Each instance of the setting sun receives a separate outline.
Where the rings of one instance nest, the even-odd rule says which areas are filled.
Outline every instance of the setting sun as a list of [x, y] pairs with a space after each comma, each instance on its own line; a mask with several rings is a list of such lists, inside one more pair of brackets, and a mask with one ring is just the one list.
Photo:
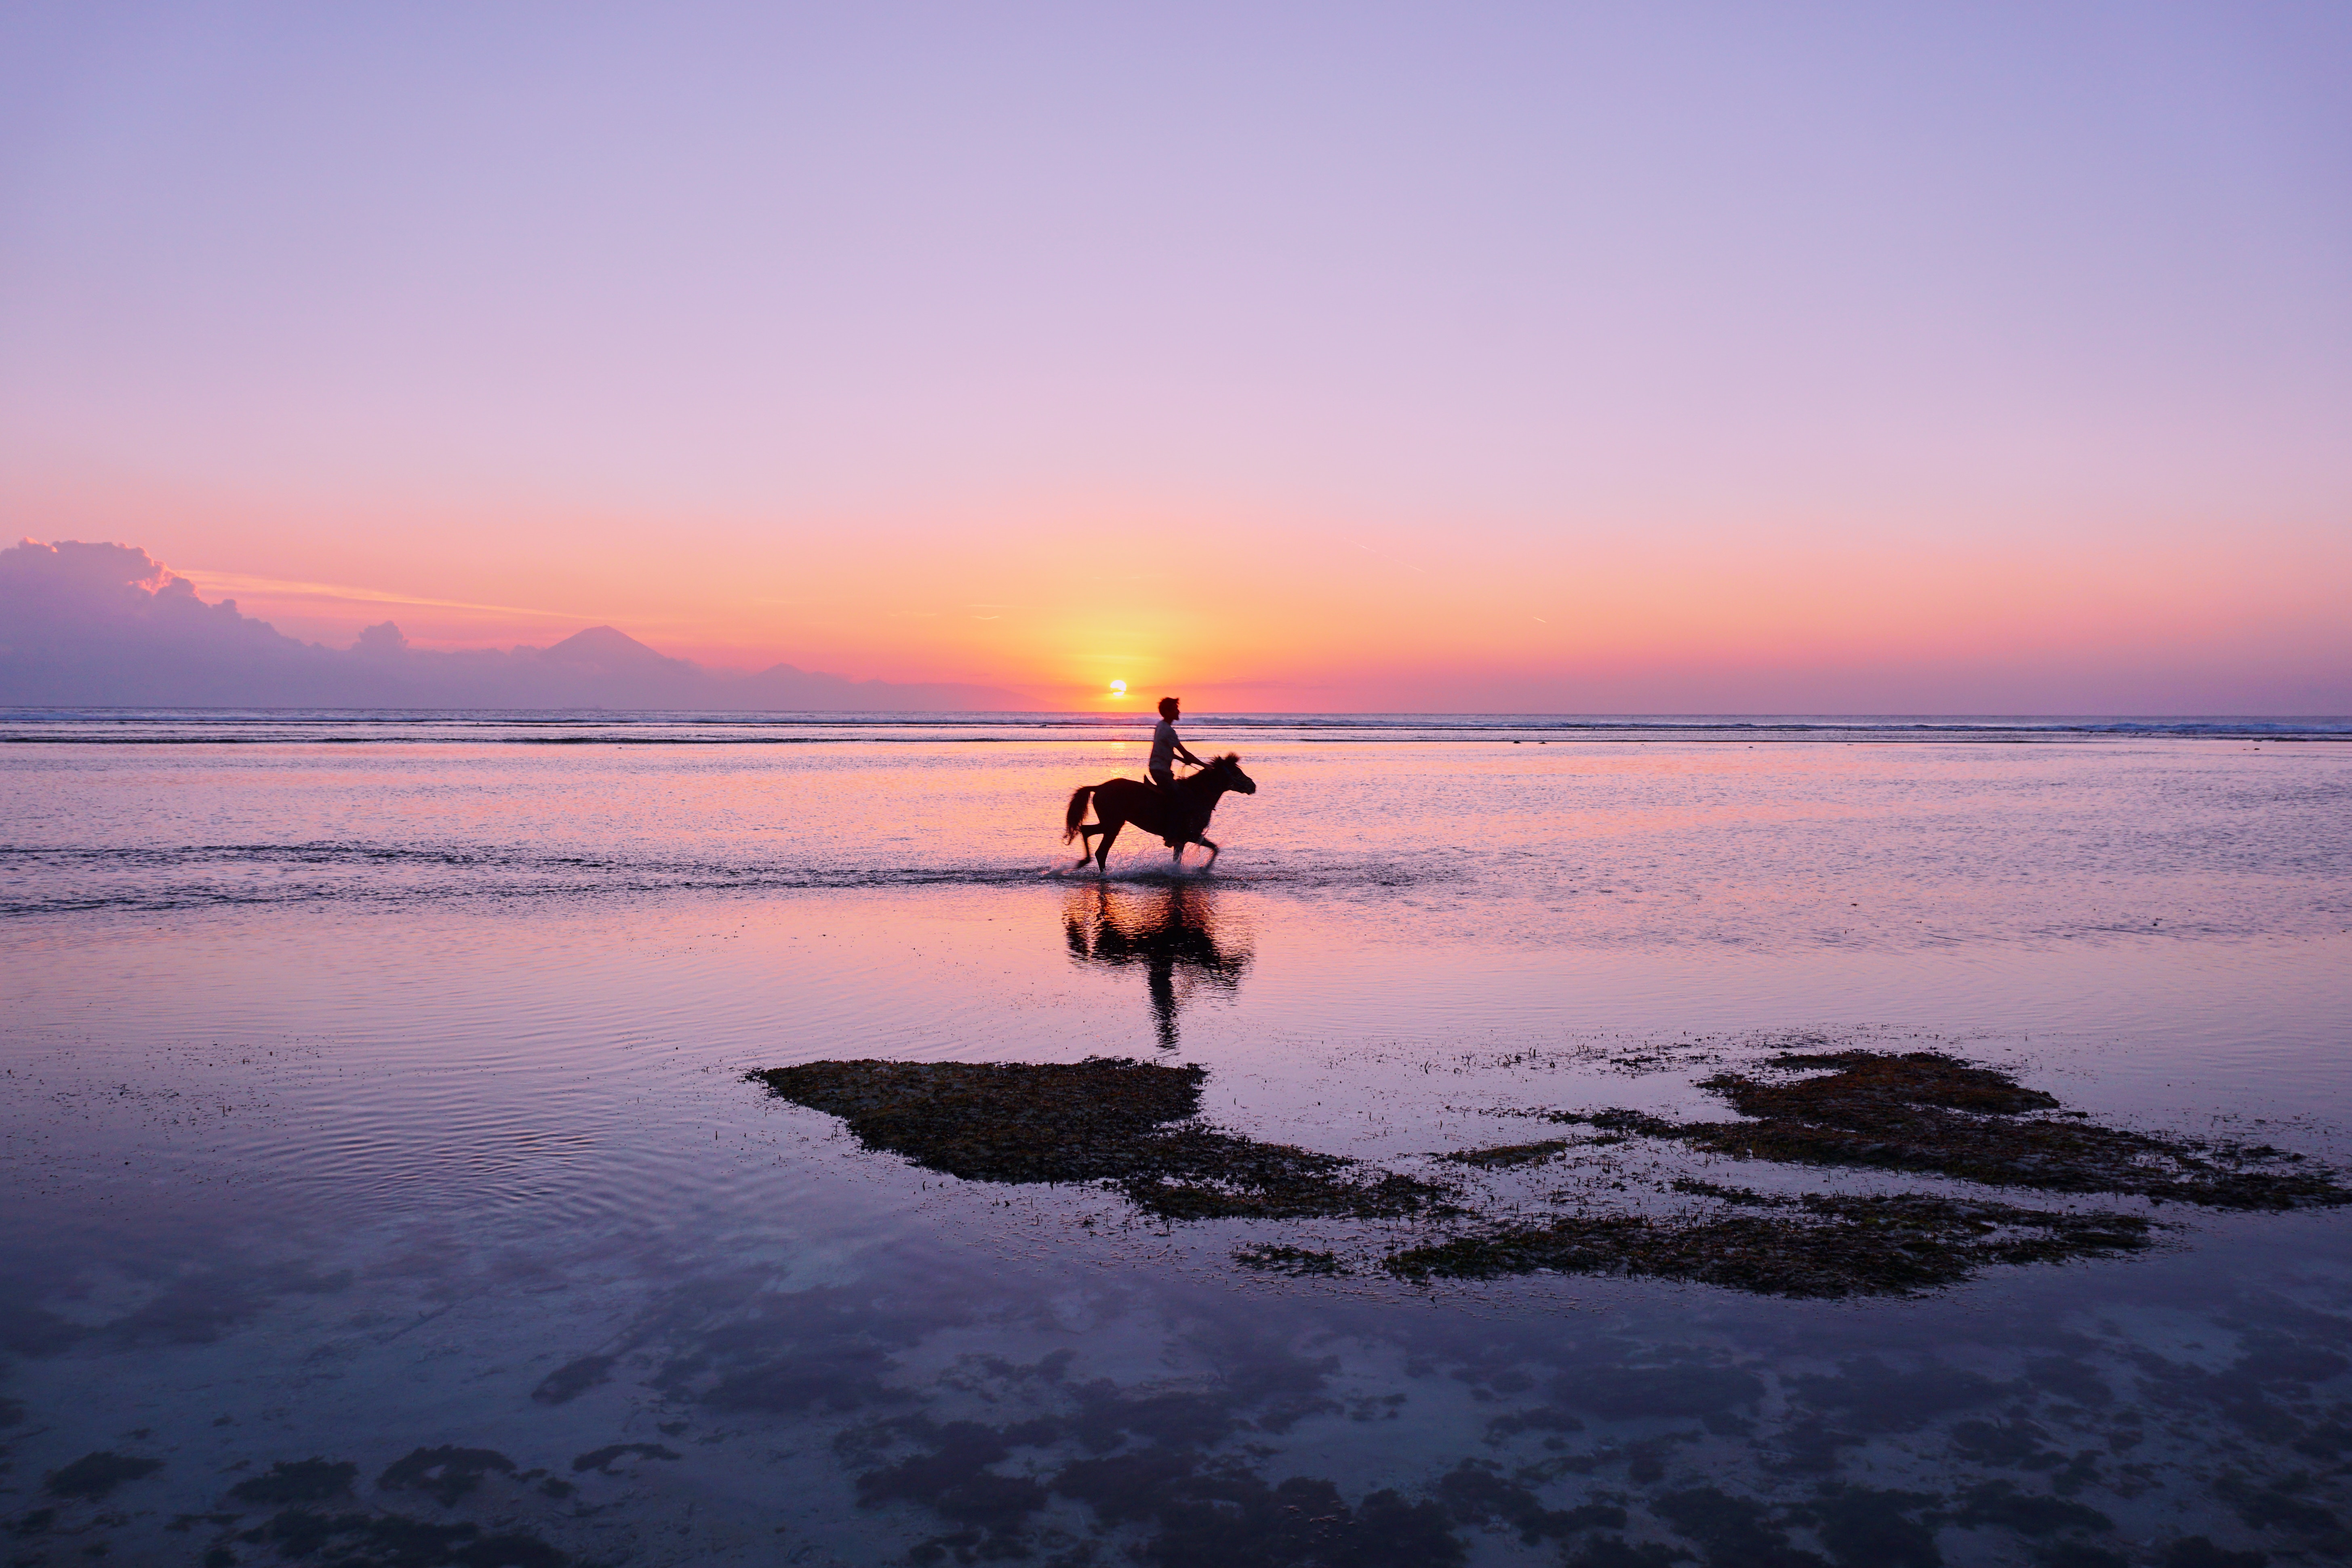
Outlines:
[[1111, 695], [1116, 698], [1125, 697], [1128, 693], [1128, 685], [1124, 680], [1115, 679], [1109, 682], [1109, 690]]

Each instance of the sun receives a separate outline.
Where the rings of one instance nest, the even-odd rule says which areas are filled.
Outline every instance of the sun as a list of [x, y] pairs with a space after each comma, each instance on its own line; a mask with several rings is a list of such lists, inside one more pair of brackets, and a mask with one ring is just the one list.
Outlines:
[[1109, 692], [1115, 698], [1124, 698], [1128, 692], [1128, 683], [1121, 679], [1114, 679], [1109, 682]]

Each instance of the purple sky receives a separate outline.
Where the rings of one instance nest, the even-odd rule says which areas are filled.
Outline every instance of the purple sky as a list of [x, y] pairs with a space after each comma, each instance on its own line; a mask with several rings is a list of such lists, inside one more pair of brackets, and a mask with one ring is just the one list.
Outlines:
[[[340, 638], [390, 612], [428, 641], [539, 640], [603, 620], [696, 658], [1080, 690], [1108, 679], [1295, 682], [1363, 707], [1411, 682], [1415, 705], [1595, 707], [1640, 669], [1682, 671], [1637, 705], [1712, 708], [1760, 668], [1832, 699], [1860, 668], [1916, 668], [1937, 707], [2016, 708], [2018, 659], [2091, 670], [2103, 704], [2161, 711], [2189, 661], [2238, 708], [2352, 704], [2352, 6], [1881, 5], [1831, 6], [11, 6], [0, 23], [0, 493], [14, 537], [121, 539], [301, 635]], [[2031, 624], [1991, 626], [1964, 607], [2014, 575], [2035, 578]], [[1334, 586], [1334, 551], [1422, 563]], [[1776, 619], [1791, 561], [1814, 597]], [[1181, 639], [1210, 626], [1220, 663]]]

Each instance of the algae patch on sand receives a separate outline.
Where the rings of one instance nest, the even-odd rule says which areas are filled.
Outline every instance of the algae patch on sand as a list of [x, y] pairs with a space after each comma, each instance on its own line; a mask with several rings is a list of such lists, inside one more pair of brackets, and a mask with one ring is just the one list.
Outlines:
[[[1438, 1157], [1464, 1173], [1443, 1184], [1338, 1156], [1223, 1132], [1197, 1120], [1204, 1068], [1099, 1058], [1061, 1065], [823, 1061], [747, 1075], [780, 1097], [842, 1119], [860, 1142], [944, 1173], [977, 1182], [1103, 1184], [1166, 1220], [1357, 1218], [1405, 1222], [1406, 1235], [1346, 1252], [1267, 1242], [1234, 1252], [1235, 1265], [1261, 1273], [1328, 1278], [1374, 1271], [1417, 1282], [1549, 1272], [1666, 1278], [1789, 1298], [1909, 1294], [1957, 1283], [1991, 1267], [2116, 1256], [2147, 1247], [2157, 1226], [2143, 1215], [2042, 1208], [1945, 1192], [1764, 1194], [1687, 1176], [1643, 1184], [1683, 1203], [1664, 1213], [1612, 1176], [1624, 1146], [1640, 1140], [1787, 1164], [1927, 1173], [1996, 1187], [2110, 1194], [2235, 1209], [2279, 1209], [2352, 1201], [2336, 1174], [2294, 1155], [2102, 1127], [1998, 1070], [1939, 1053], [1849, 1051], [1772, 1055], [1747, 1072], [1722, 1071], [1699, 1082], [1748, 1120], [1682, 1122], [1628, 1110], [1513, 1111], [1598, 1129], [1601, 1135], [1457, 1151]], [[1603, 1162], [1582, 1199], [1506, 1190], [1586, 1156]]]
[[1679, 1122], [1631, 1110], [1557, 1113], [1553, 1120], [1683, 1143], [1722, 1154], [1793, 1163], [1918, 1172], [2001, 1186], [2065, 1193], [2109, 1193], [2231, 1209], [2284, 1209], [2352, 1203], [2352, 1192], [2330, 1172], [2303, 1165], [2300, 1156], [2268, 1148], [2214, 1143], [2099, 1126], [1996, 1070], [1936, 1052], [1887, 1053], [1854, 1050], [1822, 1054], [1783, 1053], [1762, 1064], [1769, 1078], [1724, 1071], [1697, 1085], [1722, 1097], [1748, 1121]]
[[1382, 1261], [1390, 1272], [1409, 1279], [1490, 1278], [1538, 1271], [1642, 1276], [1695, 1281], [1790, 1298], [1903, 1294], [1959, 1282], [1990, 1265], [2052, 1261], [2130, 1251], [2147, 1245], [2148, 1221], [2120, 1215], [2054, 1213], [2000, 1204], [1914, 1194], [1777, 1199], [1739, 1192], [1731, 1200], [1754, 1212], [1712, 1215], [1577, 1215], [1538, 1226], [1508, 1226], [1393, 1253]]
[[1454, 1152], [1440, 1156], [1454, 1163], [1493, 1169], [1540, 1163], [1560, 1155], [1571, 1146], [1567, 1140], [1550, 1140]]
[[1204, 1069], [1095, 1057], [1078, 1064], [988, 1064], [823, 1061], [746, 1075], [785, 1100], [841, 1118], [865, 1145], [901, 1154], [925, 1168], [967, 1179], [1010, 1183], [1111, 1183], [1140, 1207], [1169, 1219], [1353, 1217], [1392, 1218], [1426, 1212], [1443, 1204], [1444, 1188], [1343, 1158], [1225, 1133], [1194, 1122]]

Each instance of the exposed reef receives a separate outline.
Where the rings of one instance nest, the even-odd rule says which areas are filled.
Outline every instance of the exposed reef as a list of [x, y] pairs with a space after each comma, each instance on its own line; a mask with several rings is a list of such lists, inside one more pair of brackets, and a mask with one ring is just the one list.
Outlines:
[[1566, 1152], [1570, 1146], [1568, 1140], [1549, 1140], [1512, 1145], [1495, 1146], [1450, 1152], [1441, 1157], [1455, 1163], [1492, 1169], [1538, 1163], [1548, 1161]]
[[1419, 1282], [1550, 1271], [1673, 1279], [1790, 1298], [1908, 1294], [1959, 1282], [1990, 1267], [2116, 1256], [2148, 1247], [2156, 1224], [2143, 1215], [2041, 1208], [1947, 1193], [1766, 1194], [1685, 1176], [1651, 1185], [1694, 1203], [1663, 1213], [1633, 1197], [1612, 1202], [1597, 1186], [1568, 1213], [1569, 1194], [1551, 1194], [1552, 1216], [1528, 1218], [1526, 1195], [1480, 1207], [1470, 1191], [1597, 1150], [1649, 1139], [1748, 1160], [1916, 1173], [2057, 1194], [2104, 1193], [2233, 1209], [2282, 1209], [2352, 1201], [2337, 1174], [2287, 1152], [2105, 1128], [2002, 1072], [1941, 1053], [1851, 1051], [1775, 1055], [1749, 1073], [1722, 1071], [1697, 1085], [1727, 1100], [1745, 1120], [1683, 1122], [1630, 1110], [1518, 1112], [1594, 1128], [1600, 1134], [1451, 1152], [1438, 1158], [1465, 1170], [1460, 1183], [1437, 1183], [1337, 1156], [1225, 1133], [1197, 1121], [1203, 1069], [1098, 1058], [1070, 1066], [823, 1061], [747, 1075], [781, 1097], [843, 1119], [860, 1142], [961, 1179], [1009, 1183], [1102, 1183], [1161, 1219], [1364, 1219], [1412, 1222], [1406, 1244], [1366, 1254], [1266, 1242], [1236, 1249], [1234, 1262], [1258, 1272], [1323, 1278], [1372, 1270]]
[[2269, 1147], [2221, 1144], [2097, 1126], [2043, 1092], [2021, 1087], [2006, 1074], [1940, 1053], [1848, 1051], [1824, 1054], [1783, 1053], [1764, 1064], [1774, 1078], [1720, 1072], [1698, 1085], [1725, 1098], [1747, 1121], [1678, 1122], [1633, 1110], [1555, 1113], [1552, 1120], [1687, 1144], [1726, 1155], [1785, 1163], [1931, 1173], [1991, 1185], [2066, 1193], [2109, 1193], [2231, 1209], [2280, 1209], [2352, 1203], [2352, 1192], [2331, 1172], [2305, 1165], [2301, 1156]]
[[1904, 1294], [1958, 1282], [1990, 1265], [2053, 1261], [2129, 1251], [2147, 1245], [2148, 1221], [2121, 1215], [2053, 1213], [1997, 1203], [1955, 1200], [1922, 1194], [1779, 1199], [1732, 1190], [1724, 1198], [1759, 1212], [1716, 1215], [1577, 1215], [1539, 1226], [1507, 1226], [1393, 1253], [1382, 1261], [1390, 1272], [1409, 1279], [1487, 1278], [1540, 1270], [1644, 1276], [1696, 1281], [1766, 1294], [1796, 1297]]
[[1220, 1218], [1396, 1217], [1427, 1212], [1444, 1203], [1444, 1188], [1337, 1156], [1243, 1138], [1192, 1122], [1205, 1070], [1097, 1057], [1075, 1065], [901, 1063], [873, 1060], [824, 1061], [749, 1074], [780, 1097], [841, 1118], [866, 1146], [898, 1152], [923, 1167], [966, 1179], [1011, 1183], [1111, 1183], [1141, 1209], [1171, 1220]]
[[1302, 1277], [1340, 1277], [1351, 1272], [1334, 1251], [1270, 1244], [1241, 1247], [1233, 1254], [1233, 1260], [1238, 1265], [1256, 1271]]

